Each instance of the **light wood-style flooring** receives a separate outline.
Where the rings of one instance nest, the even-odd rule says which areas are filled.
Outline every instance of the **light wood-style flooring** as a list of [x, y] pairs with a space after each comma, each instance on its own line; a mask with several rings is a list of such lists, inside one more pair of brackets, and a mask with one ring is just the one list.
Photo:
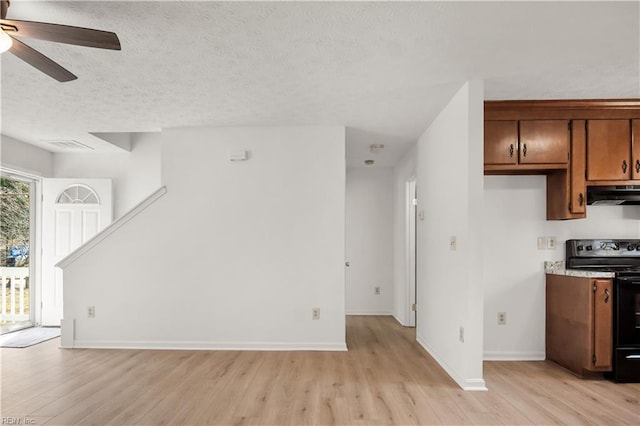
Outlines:
[[640, 425], [640, 384], [618, 384], [605, 380], [581, 380], [551, 362], [484, 362], [488, 392], [463, 392], [415, 341], [415, 330], [401, 327], [392, 317], [347, 317], [348, 352], [170, 351], [132, 350], [61, 350], [57, 339], [24, 349], [1, 349], [1, 414], [3, 418], [18, 417], [23, 424], [88, 425], [160, 425], [215, 424], [303, 425], [458, 424], [594, 424], [605, 425], [628, 424]]

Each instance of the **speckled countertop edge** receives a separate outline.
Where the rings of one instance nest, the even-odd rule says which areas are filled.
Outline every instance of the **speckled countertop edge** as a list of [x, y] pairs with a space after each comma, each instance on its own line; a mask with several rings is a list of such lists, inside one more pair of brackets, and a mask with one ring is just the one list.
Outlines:
[[565, 269], [565, 261], [545, 261], [544, 263], [545, 273], [550, 274], [572, 276], [578, 277], [597, 278], [613, 278], [616, 274], [612, 272], [591, 271], [572, 269]]

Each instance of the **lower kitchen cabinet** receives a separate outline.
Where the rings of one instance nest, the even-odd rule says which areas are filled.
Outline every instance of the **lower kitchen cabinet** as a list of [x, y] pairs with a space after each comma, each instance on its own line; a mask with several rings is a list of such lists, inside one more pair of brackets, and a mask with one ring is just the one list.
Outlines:
[[604, 278], [592, 278], [546, 274], [546, 358], [555, 362], [582, 377], [594, 373], [611, 371], [612, 365], [612, 280]]

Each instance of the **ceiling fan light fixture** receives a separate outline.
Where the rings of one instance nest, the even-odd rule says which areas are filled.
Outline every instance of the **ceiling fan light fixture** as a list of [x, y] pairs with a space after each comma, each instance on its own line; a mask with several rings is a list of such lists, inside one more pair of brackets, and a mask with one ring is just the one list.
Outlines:
[[3, 53], [10, 49], [13, 43], [13, 39], [4, 31], [0, 29], [0, 53]]

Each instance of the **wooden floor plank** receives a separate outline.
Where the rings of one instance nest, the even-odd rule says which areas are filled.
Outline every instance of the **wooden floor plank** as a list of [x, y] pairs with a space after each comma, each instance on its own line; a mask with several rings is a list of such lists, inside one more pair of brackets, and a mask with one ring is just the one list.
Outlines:
[[1, 348], [1, 416], [36, 420], [36, 424], [59, 425], [166, 425], [301, 425], [328, 424], [351, 425], [501, 424], [516, 425], [541, 424], [640, 424], [640, 384], [619, 384], [606, 380], [587, 380], [578, 378], [552, 362], [484, 362], [484, 376], [489, 392], [463, 392], [415, 340], [415, 329], [401, 327], [392, 317], [376, 316], [347, 317], [347, 352], [296, 351], [292, 352], [226, 351], [61, 350], [57, 339], [23, 349]]

